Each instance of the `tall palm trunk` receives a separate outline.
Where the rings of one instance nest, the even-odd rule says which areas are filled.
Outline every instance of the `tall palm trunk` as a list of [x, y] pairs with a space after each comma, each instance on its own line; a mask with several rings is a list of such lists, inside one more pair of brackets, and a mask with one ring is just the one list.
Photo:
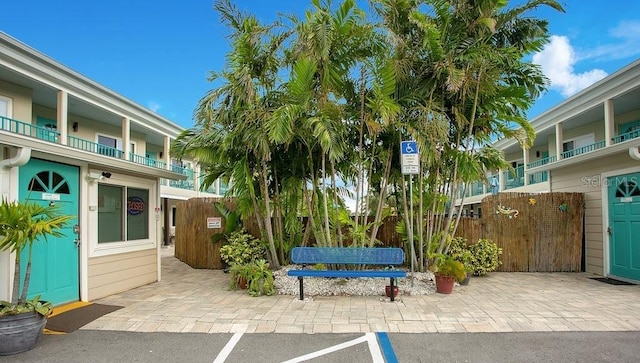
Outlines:
[[275, 246], [272, 224], [271, 220], [272, 216], [270, 204], [270, 199], [268, 189], [267, 167], [266, 160], [262, 157], [261, 163], [262, 169], [260, 173], [262, 177], [262, 190], [264, 198], [265, 215], [264, 216], [264, 225], [266, 229], [269, 246], [269, 250], [272, 257], [272, 266], [275, 270], [280, 268], [280, 264]]

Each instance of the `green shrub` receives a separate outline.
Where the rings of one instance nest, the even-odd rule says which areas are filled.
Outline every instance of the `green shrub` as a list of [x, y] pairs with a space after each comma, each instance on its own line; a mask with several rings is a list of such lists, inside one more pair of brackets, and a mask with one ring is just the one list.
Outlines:
[[247, 264], [251, 262], [265, 257], [266, 251], [260, 240], [255, 238], [243, 230], [231, 233], [228, 239], [228, 243], [220, 247], [220, 254], [221, 258], [227, 265], [232, 266], [236, 264]]
[[447, 254], [464, 265], [466, 273], [473, 273], [476, 262], [474, 257], [470, 250], [466, 239], [462, 237], [454, 237], [451, 242]]
[[473, 269], [474, 275], [479, 276], [483, 275], [489, 272], [495, 271], [501, 263], [498, 256], [502, 254], [502, 249], [498, 247], [496, 243], [488, 239], [479, 239], [476, 243], [472, 244], [468, 248], [472, 255]]

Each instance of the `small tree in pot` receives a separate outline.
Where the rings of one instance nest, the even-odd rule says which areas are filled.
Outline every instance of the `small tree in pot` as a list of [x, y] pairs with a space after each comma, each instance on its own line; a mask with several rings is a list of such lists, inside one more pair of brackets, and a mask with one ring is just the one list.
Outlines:
[[[60, 214], [59, 208], [55, 204], [40, 205], [35, 202], [9, 202], [4, 198], [0, 204], [0, 251], [6, 251], [15, 252], [15, 267], [11, 302], [0, 301], [0, 355], [14, 354], [31, 349], [36, 345], [46, 323], [46, 319], [53, 307], [50, 303], [40, 301], [39, 295], [28, 300], [28, 293], [32, 264], [32, 249], [34, 243], [49, 236], [56, 237], [63, 236], [61, 229], [73, 216]], [[24, 250], [27, 255], [27, 261], [24, 279], [20, 282], [21, 270], [21, 257]]]

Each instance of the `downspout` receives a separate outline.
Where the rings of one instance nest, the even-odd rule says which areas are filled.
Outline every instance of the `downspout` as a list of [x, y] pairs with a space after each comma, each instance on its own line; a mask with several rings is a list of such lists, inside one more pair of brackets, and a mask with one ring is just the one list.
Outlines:
[[640, 146], [633, 146], [635, 147], [630, 147], [628, 151], [631, 158], [635, 160], [640, 160]]
[[7, 168], [18, 167], [26, 164], [30, 160], [31, 154], [31, 148], [22, 147], [18, 149], [15, 157], [0, 161], [0, 168]]

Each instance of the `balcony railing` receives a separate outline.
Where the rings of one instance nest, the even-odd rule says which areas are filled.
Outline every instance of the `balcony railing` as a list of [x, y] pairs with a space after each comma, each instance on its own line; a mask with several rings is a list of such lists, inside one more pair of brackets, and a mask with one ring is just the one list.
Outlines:
[[165, 162], [144, 156], [132, 153], [130, 153], [129, 160], [135, 163], [149, 166], [161, 169], [166, 169], [166, 164]]
[[640, 129], [636, 130], [635, 130], [619, 135], [618, 135], [613, 138], [612, 137], [613, 144], [615, 144], [619, 143], [640, 137]]
[[505, 184], [504, 188], [505, 190], [519, 187], [524, 186], [524, 165], [520, 165], [522, 166], [517, 167], [512, 170], [504, 171], [504, 176]]
[[530, 163], [527, 165], [528, 170], [529, 169], [544, 165], [554, 162], [558, 159], [557, 158], [554, 154], [554, 156], [547, 157]]
[[55, 130], [35, 125], [4, 117], [0, 117], [1, 129], [17, 134], [30, 137], [36, 138], [44, 141], [56, 143], [60, 134]]
[[[61, 134], [55, 130], [5, 117], [0, 117], [0, 129], [13, 133], [38, 139], [46, 142], [57, 143]], [[115, 148], [84, 139], [68, 135], [67, 138], [67, 146], [72, 148], [89, 152], [113, 158], [122, 159], [123, 151]], [[129, 161], [142, 165], [150, 166], [159, 169], [166, 169], [166, 163], [135, 154], [130, 153]]]
[[169, 186], [182, 189], [190, 190], [194, 190], [194, 171], [191, 169], [176, 165], [171, 165], [171, 171], [182, 174], [187, 176], [187, 180], [169, 180]]
[[561, 155], [563, 159], [591, 152], [605, 147], [605, 141], [601, 141], [593, 144], [587, 145], [586, 146], [570, 150], [563, 152]]
[[548, 172], [546, 171], [541, 171], [543, 172], [539, 172], [532, 174], [529, 175], [529, 183], [530, 185], [545, 182], [549, 181], [548, 180]]

